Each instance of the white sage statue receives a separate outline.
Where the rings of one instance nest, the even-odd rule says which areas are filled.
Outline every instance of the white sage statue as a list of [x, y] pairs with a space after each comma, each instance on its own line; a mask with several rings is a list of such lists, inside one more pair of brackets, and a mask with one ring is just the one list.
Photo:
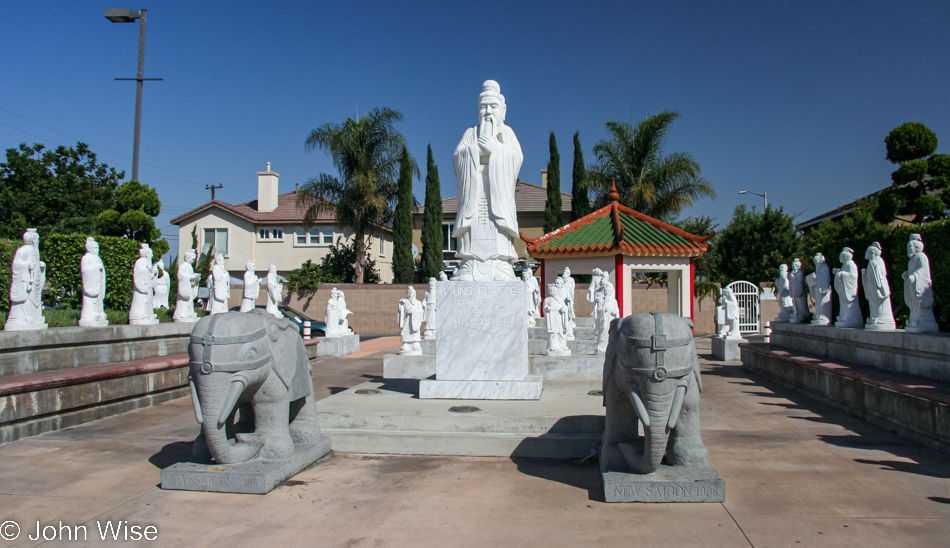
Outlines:
[[775, 281], [775, 291], [777, 296], [780, 312], [778, 316], [773, 322], [791, 322], [794, 312], [794, 306], [790, 289], [790, 281], [788, 271], [788, 266], [782, 263], [779, 268], [779, 274]]
[[720, 326], [717, 336], [723, 339], [741, 339], [740, 322], [740, 309], [738, 301], [730, 287], [722, 290], [720, 298], [720, 304], [717, 308], [717, 322]]
[[934, 332], [939, 330], [933, 311], [934, 299], [928, 256], [923, 253], [924, 245], [919, 234], [911, 234], [907, 247], [907, 254], [909, 258], [907, 271], [902, 274], [904, 281], [904, 295], [906, 303], [910, 309], [910, 314], [904, 331], [911, 333]]
[[133, 266], [133, 294], [129, 314], [129, 325], [153, 325], [159, 323], [157, 316], [153, 311], [153, 274], [152, 251], [147, 244], [140, 244], [139, 256]]
[[789, 289], [793, 307], [793, 312], [790, 323], [802, 323], [807, 319], [810, 312], [808, 305], [805, 278], [801, 262], [797, 257], [792, 261], [792, 270], [789, 276]]
[[348, 322], [347, 317], [352, 313], [346, 306], [344, 292], [335, 287], [331, 289], [331, 295], [328, 301], [325, 315], [326, 333], [326, 337], [341, 337], [352, 333], [348, 326]]
[[597, 349], [599, 353], [605, 353], [607, 348], [609, 331], [610, 325], [613, 320], [620, 317], [619, 307], [614, 292], [613, 284], [608, 283], [601, 286], [595, 298], [595, 309], [597, 313], [595, 317], [595, 329], [597, 344]]
[[835, 281], [834, 285], [839, 298], [839, 314], [836, 320], [835, 327], [863, 328], [864, 321], [858, 300], [859, 278], [858, 269], [853, 260], [853, 250], [845, 246], [839, 256], [841, 268], [835, 268], [833, 272]]
[[35, 228], [29, 228], [23, 235], [23, 245], [16, 250], [12, 263], [12, 273], [10, 289], [10, 310], [3, 330], [10, 331], [46, 329], [48, 327], [42, 314], [42, 291], [46, 281], [46, 264], [40, 260], [39, 243], [39, 236]]
[[82, 327], [103, 327], [108, 325], [109, 323], [104, 311], [104, 300], [106, 289], [106, 275], [103, 262], [99, 256], [99, 245], [93, 237], [87, 237], [85, 245], [86, 253], [82, 258], [80, 264], [81, 269], [83, 297], [81, 313], [78, 325]]
[[574, 300], [576, 285], [575, 281], [570, 275], [570, 269], [566, 266], [560, 278], [562, 285], [560, 292], [561, 298], [568, 310], [567, 335], [567, 340], [575, 340], [575, 336], [574, 332], [576, 320]]
[[161, 271], [161, 275], [157, 275], [154, 279], [155, 289], [153, 299], [153, 309], [169, 309], [170, 275], [160, 262], [155, 262], [153, 270], [157, 273]]
[[594, 268], [592, 272], [592, 277], [588, 289], [586, 297], [588, 302], [592, 303], [593, 309], [590, 317], [595, 318], [597, 314], [597, 297], [602, 279], [602, 270], [598, 268]]
[[436, 339], [437, 331], [436, 300], [437, 296], [436, 289], [437, 280], [434, 278], [429, 278], [429, 286], [424, 296], [423, 302], [424, 310], [424, 315], [423, 320], [425, 327], [423, 335], [425, 339]]
[[571, 352], [567, 344], [567, 337], [568, 309], [561, 296], [562, 283], [556, 282], [548, 285], [548, 295], [544, 300], [543, 307], [546, 320], [546, 329], [548, 337], [545, 354], [555, 356], [571, 355]]
[[526, 268], [522, 273], [522, 279], [525, 284], [525, 294], [527, 310], [527, 323], [528, 327], [533, 327], [537, 324], [537, 320], [540, 316], [539, 308], [541, 304], [540, 289], [539, 285], [530, 268]]
[[246, 260], [246, 270], [244, 276], [244, 285], [242, 295], [242, 301], [240, 309], [241, 312], [248, 312], [254, 309], [256, 301], [260, 293], [261, 279], [256, 274], [255, 269], [255, 265], [251, 260]]
[[214, 256], [214, 264], [211, 271], [212, 280], [211, 305], [210, 314], [226, 313], [228, 310], [228, 301], [231, 293], [230, 280], [230, 273], [224, 268], [224, 255], [219, 253]]
[[278, 318], [284, 317], [279, 310], [278, 306], [282, 298], [283, 283], [285, 279], [277, 274], [276, 269], [276, 265], [272, 263], [268, 268], [268, 273], [265, 280], [266, 286], [267, 303], [265, 308], [266, 312]]
[[830, 323], [832, 314], [831, 281], [830, 270], [822, 253], [817, 253], [814, 258], [816, 271], [806, 277], [806, 282], [809, 287], [813, 299], [815, 303], [815, 311], [810, 325], [827, 325]]
[[507, 281], [516, 279], [511, 263], [518, 258], [513, 242], [520, 237], [516, 213], [515, 192], [517, 179], [523, 160], [522, 148], [512, 129], [505, 125], [506, 105], [498, 83], [488, 79], [483, 85], [478, 104], [478, 124], [466, 130], [453, 155], [453, 163], [459, 189], [455, 229], [452, 236], [457, 239], [457, 257], [461, 259], [461, 264], [451, 279], [463, 281]]
[[194, 309], [194, 299], [196, 298], [201, 275], [194, 272], [193, 266], [197, 257], [197, 253], [195, 249], [189, 249], [185, 254], [182, 264], [178, 268], [177, 276], [178, 282], [175, 311], [173, 315], [173, 321], [183, 323], [193, 323], [199, 321]]
[[401, 330], [401, 341], [400, 354], [405, 355], [417, 355], [421, 354], [421, 329], [424, 311], [422, 304], [416, 297], [416, 292], [413, 286], [409, 286], [407, 290], [407, 297], [399, 301], [397, 306], [398, 320], [398, 324]]
[[874, 242], [867, 249], [865, 257], [868, 261], [868, 266], [862, 270], [862, 278], [865, 296], [869, 303], [869, 316], [864, 327], [867, 330], [892, 330], [896, 329], [891, 302], [891, 293], [887, 276], [886, 266], [881, 256], [882, 250], [881, 246], [878, 242]]

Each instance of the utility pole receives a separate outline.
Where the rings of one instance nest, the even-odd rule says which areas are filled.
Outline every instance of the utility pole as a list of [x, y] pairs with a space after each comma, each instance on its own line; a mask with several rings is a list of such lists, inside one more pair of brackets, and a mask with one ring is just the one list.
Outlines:
[[211, 190], [211, 198], [213, 202], [215, 199], [215, 190], [218, 189], [223, 188], [223, 185], [206, 185], [206, 190]]
[[114, 78], [118, 81], [137, 81], [135, 113], [133, 153], [132, 180], [138, 180], [139, 152], [141, 121], [141, 112], [143, 85], [144, 81], [161, 81], [163, 78], [144, 78], [144, 56], [146, 29], [146, 21], [147, 9], [135, 11], [127, 9], [107, 9], [104, 16], [112, 22], [117, 23], [134, 22], [137, 18], [140, 23], [138, 59], [138, 69], [136, 78]]

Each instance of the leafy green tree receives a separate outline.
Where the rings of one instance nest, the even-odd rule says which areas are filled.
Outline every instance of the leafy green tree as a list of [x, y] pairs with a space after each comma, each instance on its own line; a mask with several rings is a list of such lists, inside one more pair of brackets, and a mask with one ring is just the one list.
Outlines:
[[547, 166], [547, 199], [545, 205], [543, 231], [547, 233], [563, 226], [562, 203], [560, 188], [560, 160], [555, 137], [555, 133], [551, 132], [549, 140], [550, 156], [550, 160]]
[[117, 182], [125, 174], [97, 161], [96, 155], [84, 143], [78, 142], [75, 147], [58, 147], [54, 150], [46, 150], [43, 144], [28, 145], [21, 143], [17, 149], [6, 149], [6, 163], [0, 163], [0, 238], [19, 239], [28, 227], [37, 228], [42, 238], [52, 233], [96, 234], [96, 216], [115, 205]]
[[111, 236], [124, 237], [144, 243], [149, 244], [155, 257], [161, 257], [169, 248], [167, 242], [161, 238], [161, 232], [155, 226], [154, 218], [161, 212], [161, 204], [156, 190], [151, 188], [147, 185], [133, 180], [122, 184], [115, 192], [116, 200], [115, 207], [104, 211], [98, 215], [97, 224], [99, 233]]
[[438, 168], [434, 161], [430, 144], [427, 151], [426, 191], [421, 238], [422, 247], [421, 262], [419, 269], [420, 277], [426, 280], [431, 277], [437, 278], [443, 267], [443, 245], [442, 222], [443, 218], [442, 201]]
[[578, 132], [574, 133], [574, 160], [572, 176], [572, 207], [570, 220], [573, 221], [583, 217], [592, 212], [588, 190], [588, 179]]
[[403, 119], [403, 115], [397, 111], [385, 107], [374, 109], [356, 119], [347, 116], [342, 124], [325, 124], [311, 131], [305, 142], [308, 152], [318, 148], [329, 153], [339, 173], [338, 177], [323, 173], [305, 183], [297, 193], [297, 203], [307, 208], [303, 221], [305, 227], [310, 228], [320, 213], [329, 212], [334, 214], [338, 222], [353, 230], [355, 238], [354, 270], [357, 283], [364, 283], [363, 264], [366, 259], [366, 238], [383, 226], [392, 224], [393, 208], [398, 195], [396, 179], [400, 155], [406, 141], [394, 124]]
[[621, 203], [633, 209], [661, 220], [671, 221], [686, 207], [693, 205], [694, 200], [704, 197], [715, 198], [716, 192], [712, 185], [701, 177], [701, 169], [698, 162], [687, 153], [674, 153], [664, 156], [663, 145], [671, 125], [681, 115], [674, 111], [667, 111], [648, 116], [634, 125], [610, 120], [606, 125], [610, 138], [597, 143], [593, 150], [598, 162], [589, 171], [590, 184], [597, 197], [596, 203], [600, 208], [607, 203], [612, 180], [616, 180]]
[[719, 294], [719, 287], [716, 283], [722, 281], [717, 270], [717, 257], [716, 248], [720, 238], [719, 234], [715, 234], [718, 226], [712, 218], [705, 216], [692, 217], [673, 223], [673, 225], [691, 234], [702, 236], [716, 235], [705, 243], [710, 247], [704, 255], [693, 259], [694, 269], [694, 290], [696, 298], [700, 302], [708, 295], [718, 300]]
[[943, 154], [934, 154], [938, 144], [937, 135], [923, 124], [910, 121], [892, 130], [885, 139], [888, 160], [901, 166], [890, 175], [894, 186], [881, 193], [873, 215], [877, 221], [889, 223], [896, 216], [912, 215], [918, 224], [945, 218], [947, 209], [950, 205], [950, 196], [945, 196], [944, 192], [950, 183], [950, 156]]
[[[321, 260], [320, 267], [325, 275], [337, 283], [357, 283], [357, 273], [355, 267], [357, 252], [357, 244], [355, 240], [349, 244], [343, 243], [342, 238], [338, 238], [336, 242], [330, 245], [328, 252]], [[379, 272], [376, 268], [376, 263], [371, 257], [365, 256], [360, 266], [363, 277], [363, 283], [370, 284], [378, 284], [381, 280]]]
[[343, 283], [342, 279], [329, 274], [323, 270], [321, 266], [314, 263], [309, 259], [298, 268], [293, 270], [288, 274], [287, 278], [286, 286], [289, 292], [294, 292], [304, 290], [317, 291], [322, 283]]
[[717, 239], [714, 250], [716, 255], [717, 267], [722, 282], [745, 280], [756, 283], [774, 279], [779, 265], [784, 263], [788, 264], [799, 249], [800, 239], [792, 216], [785, 213], [783, 208], [769, 207], [765, 212], [758, 212], [754, 207], [750, 210], [744, 205], [738, 205], [732, 219]]
[[394, 283], [412, 283], [414, 274], [414, 268], [411, 248], [412, 244], [412, 209], [415, 202], [412, 192], [412, 176], [415, 165], [406, 147], [403, 146], [400, 162], [400, 167], [398, 183], [398, 198], [393, 220], [393, 260]]

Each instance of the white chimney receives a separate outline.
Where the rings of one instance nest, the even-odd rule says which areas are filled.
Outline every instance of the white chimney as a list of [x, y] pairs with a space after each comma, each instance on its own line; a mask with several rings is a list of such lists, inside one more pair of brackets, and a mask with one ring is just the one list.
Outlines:
[[542, 169], [541, 172], [541, 184], [542, 188], [547, 188], [548, 182], [548, 176], [547, 169]]
[[278, 184], [279, 174], [271, 171], [271, 163], [267, 161], [267, 170], [262, 172], [257, 172], [258, 178], [258, 212], [270, 212], [276, 210], [278, 203]]

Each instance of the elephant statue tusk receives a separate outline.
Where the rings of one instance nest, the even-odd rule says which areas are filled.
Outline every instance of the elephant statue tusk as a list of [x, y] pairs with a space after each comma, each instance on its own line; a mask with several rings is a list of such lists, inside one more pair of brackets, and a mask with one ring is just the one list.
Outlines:
[[201, 407], [196, 386], [193, 378], [189, 374], [189, 381], [190, 389], [194, 410], [196, 415], [196, 419], [199, 424], [203, 424], [203, 420]]
[[228, 419], [245, 387], [245, 383], [243, 379], [235, 378], [232, 382], [226, 399], [221, 409], [221, 412], [218, 418], [217, 425], [218, 429], [222, 428]]
[[672, 431], [675, 427], [683, 406], [685, 394], [686, 394], [687, 388], [686, 383], [680, 383], [675, 389], [671, 411], [667, 426], [667, 432]]
[[642, 400], [636, 391], [631, 391], [630, 394], [637, 414], [644, 426], [644, 428], [649, 428], [651, 423], [650, 418], [642, 401]]

